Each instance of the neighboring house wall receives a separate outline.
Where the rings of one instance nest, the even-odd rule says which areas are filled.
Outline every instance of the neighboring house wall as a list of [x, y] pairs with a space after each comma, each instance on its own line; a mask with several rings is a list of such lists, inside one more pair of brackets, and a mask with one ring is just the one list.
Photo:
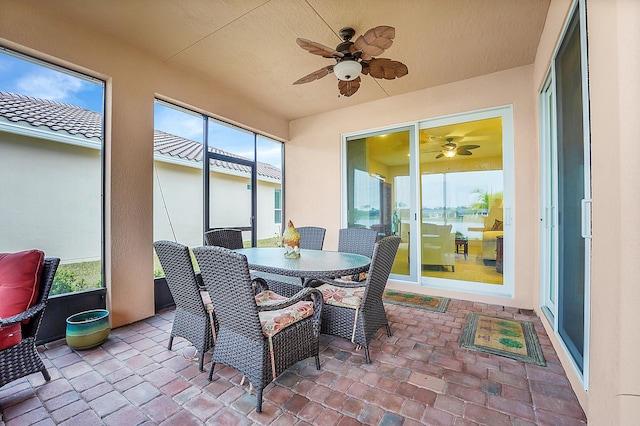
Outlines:
[[55, 142], [4, 132], [0, 133], [0, 208], [11, 213], [2, 215], [0, 227], [3, 249], [8, 250], [41, 249], [49, 256], [61, 258], [62, 264], [97, 260], [101, 259], [101, 167], [100, 150]]
[[[14, 251], [35, 248], [43, 250], [47, 255], [61, 258], [62, 264], [101, 260], [101, 154], [98, 146], [90, 148], [0, 131], [0, 194], [0, 208], [10, 208], [11, 215], [4, 215], [0, 225], [3, 250]], [[156, 160], [154, 164], [154, 240], [163, 239], [173, 240], [192, 247], [202, 245], [203, 231], [202, 169], [189, 164], [182, 165]], [[237, 211], [250, 211], [250, 189], [246, 188], [250, 182], [248, 178], [224, 173], [211, 172], [211, 201], [224, 203], [233, 199], [237, 208], [239, 199], [247, 202], [237, 209], [222, 209], [225, 216], [220, 219], [221, 226], [238, 226]], [[258, 181], [258, 239], [274, 237], [274, 189], [280, 187], [280, 182]]]
[[[154, 240], [164, 239], [173, 240], [192, 247], [203, 244], [203, 229], [202, 168], [165, 162], [155, 161], [154, 174]], [[222, 216], [216, 218], [215, 227], [250, 226], [250, 213], [251, 191], [248, 187], [250, 180], [248, 176], [237, 176], [215, 172], [210, 173], [210, 202], [223, 204], [221, 209], [215, 208]], [[271, 182], [259, 179], [258, 188], [258, 222], [257, 227], [258, 239], [274, 237], [277, 226], [274, 222], [274, 190], [281, 187], [279, 182]], [[224, 204], [230, 204], [233, 208], [225, 208]], [[240, 217], [246, 212], [247, 218]], [[162, 195], [159, 191], [162, 186]]]
[[154, 210], [153, 214], [154, 228], [153, 241], [166, 240], [175, 241], [192, 247], [202, 244], [203, 223], [202, 192], [202, 169], [183, 166], [154, 160]]

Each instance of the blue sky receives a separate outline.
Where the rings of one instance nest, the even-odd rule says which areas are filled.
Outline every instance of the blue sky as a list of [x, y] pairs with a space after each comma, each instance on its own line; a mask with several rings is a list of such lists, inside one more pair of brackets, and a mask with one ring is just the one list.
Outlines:
[[[48, 67], [28, 61], [0, 51], [0, 91], [10, 92], [75, 105], [93, 111], [101, 113], [103, 109], [103, 85], [99, 82], [56, 70], [55, 67]], [[155, 128], [196, 142], [203, 142], [203, 124], [202, 116], [189, 114], [156, 104], [154, 111]], [[210, 126], [209, 145], [253, 160], [253, 134], [216, 123]], [[260, 138], [258, 145], [258, 160], [281, 168], [280, 144]]]
[[103, 92], [101, 84], [86, 80], [17, 58], [0, 51], [0, 91], [16, 93], [44, 99], [76, 105], [97, 112], [101, 112], [103, 103]]

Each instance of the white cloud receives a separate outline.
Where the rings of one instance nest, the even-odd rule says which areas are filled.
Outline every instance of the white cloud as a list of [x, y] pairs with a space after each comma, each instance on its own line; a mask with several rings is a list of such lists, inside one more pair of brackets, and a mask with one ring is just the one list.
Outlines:
[[182, 112], [160, 105], [156, 105], [155, 110], [155, 115], [154, 120], [156, 129], [194, 141], [202, 142], [203, 126], [202, 118]]
[[75, 94], [83, 89], [84, 85], [83, 81], [75, 77], [62, 73], [47, 69], [41, 69], [36, 72], [27, 74], [21, 77], [16, 83], [16, 87], [25, 95], [62, 102], [68, 102], [73, 99]]

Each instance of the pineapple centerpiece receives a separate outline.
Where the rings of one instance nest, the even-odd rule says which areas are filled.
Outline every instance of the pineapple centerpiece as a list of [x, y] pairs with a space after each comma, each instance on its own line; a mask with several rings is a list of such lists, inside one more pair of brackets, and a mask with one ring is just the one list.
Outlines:
[[300, 258], [300, 251], [299, 247], [300, 235], [293, 225], [292, 221], [289, 221], [286, 229], [283, 235], [283, 245], [285, 249], [285, 258]]

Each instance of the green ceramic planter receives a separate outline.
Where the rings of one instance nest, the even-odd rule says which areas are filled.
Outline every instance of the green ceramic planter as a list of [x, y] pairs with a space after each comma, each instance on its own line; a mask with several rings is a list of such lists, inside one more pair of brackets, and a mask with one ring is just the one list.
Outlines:
[[68, 346], [77, 350], [89, 349], [98, 346], [107, 340], [111, 329], [109, 319], [109, 310], [97, 309], [78, 313], [71, 316], [66, 319], [66, 341]]

